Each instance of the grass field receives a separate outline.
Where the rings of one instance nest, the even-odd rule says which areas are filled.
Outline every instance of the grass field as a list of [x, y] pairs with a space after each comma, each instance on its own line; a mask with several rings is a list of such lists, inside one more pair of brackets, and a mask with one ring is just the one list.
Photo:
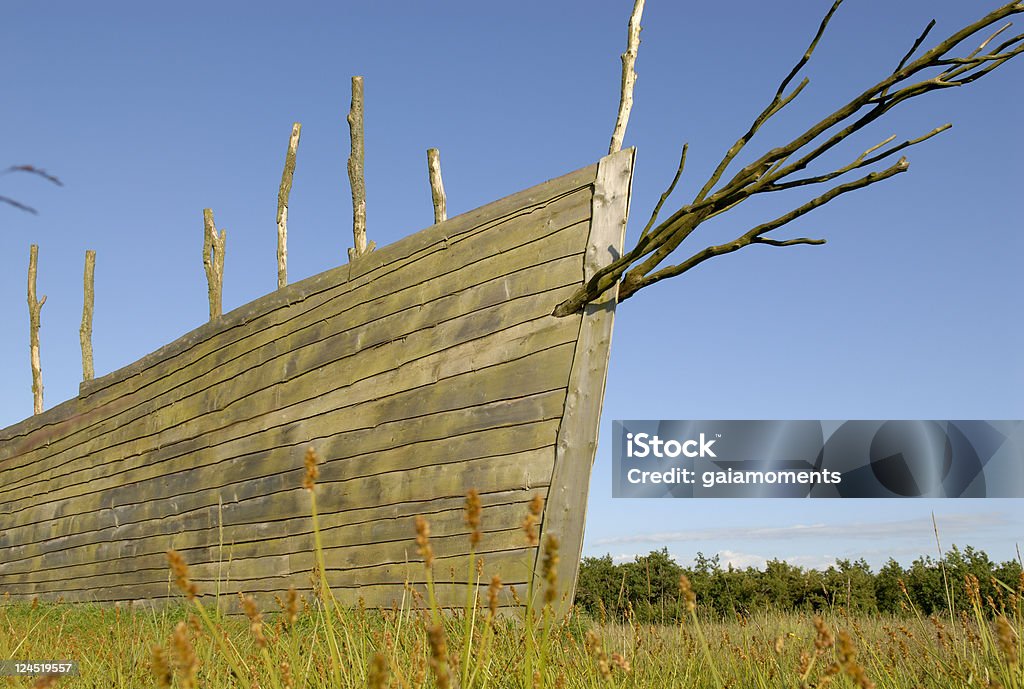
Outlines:
[[[383, 611], [342, 608], [322, 578], [312, 601], [291, 593], [276, 600], [276, 609], [260, 611], [250, 597], [217, 607], [203, 602], [180, 555], [169, 552], [169, 566], [182, 596], [177, 606], [153, 608], [10, 602], [0, 603], [0, 659], [79, 661], [78, 676], [11, 676], [0, 678], [0, 686], [134, 689], [143, 687], [300, 689], [366, 687], [377, 688], [630, 687], [757, 688], [854, 687], [954, 689], [979, 687], [1024, 689], [1024, 650], [1021, 638], [1024, 582], [1001, 583], [1008, 595], [1002, 608], [981, 600], [970, 580], [964, 582], [963, 605], [942, 617], [921, 615], [909, 605], [903, 617], [848, 615], [840, 607], [825, 614], [765, 612], [723, 621], [705, 616], [684, 575], [679, 583], [682, 604], [675, 624], [653, 625], [621, 624], [574, 614], [561, 618], [553, 613], [560, 586], [554, 575], [559, 545], [553, 540], [543, 544], [543, 564], [518, 609], [497, 609], [499, 580], [491, 580], [487, 596], [468, 599], [462, 610], [440, 610], [434, 601], [429, 524], [419, 520], [415, 537], [428, 579], [426, 596], [410, 593], [402, 605]], [[472, 491], [465, 502], [470, 542], [478, 538], [481, 516], [478, 496]], [[308, 453], [306, 487], [310, 490], [315, 540], [320, 555], [315, 493], [316, 459]], [[533, 504], [523, 523], [524, 539], [536, 544], [540, 504]], [[482, 585], [489, 580], [470, 558], [469, 570]]]

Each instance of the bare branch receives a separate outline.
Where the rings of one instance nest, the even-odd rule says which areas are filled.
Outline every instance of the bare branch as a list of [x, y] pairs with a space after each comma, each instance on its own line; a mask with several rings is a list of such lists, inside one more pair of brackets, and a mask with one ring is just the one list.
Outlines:
[[927, 25], [923, 31], [915, 41], [910, 49], [900, 61], [893, 73], [899, 72], [902, 69], [924, 41], [930, 32], [936, 25], [936, 20], [932, 19]]
[[432, 203], [434, 211], [434, 220], [435, 224], [442, 222], [447, 219], [446, 204], [446, 196], [441, 175], [439, 150], [435, 148], [427, 149], [428, 172], [432, 198]]
[[37, 244], [30, 244], [30, 259], [28, 271], [27, 298], [29, 311], [30, 339], [30, 361], [32, 377], [33, 407], [35, 415], [43, 412], [43, 388], [40, 357], [39, 333], [41, 309], [47, 300], [45, 295], [41, 300], [37, 299], [36, 284], [38, 257], [38, 248]]
[[685, 143], [682, 149], [680, 160], [677, 170], [667, 190], [662, 194], [653, 211], [650, 219], [641, 233], [641, 238], [647, 234], [656, 221], [662, 207], [665, 202], [672, 193], [682, 174], [684, 169], [688, 150], [688, 143]]
[[95, 296], [94, 281], [96, 251], [87, 249], [86, 253], [83, 280], [84, 293], [82, 322], [80, 328], [80, 341], [82, 353], [83, 381], [91, 381], [94, 377], [94, 370], [92, 336], [92, 328]]
[[822, 245], [826, 243], [825, 239], [796, 238], [788, 240], [777, 240], [761, 237], [756, 237], [752, 242], [778, 247], [783, 247], [801, 244], [816, 245]]
[[278, 289], [287, 286], [287, 224], [289, 199], [296, 163], [296, 157], [301, 131], [301, 123], [295, 121], [293, 125], [286, 154], [286, 160], [279, 189], [276, 220], [278, 241], [277, 247]]
[[644, 4], [644, 0], [635, 0], [634, 6], [628, 26], [627, 49], [621, 56], [622, 66], [622, 73], [619, 108], [609, 148], [609, 154], [620, 152], [633, 102], [633, 92], [637, 76], [634, 68], [640, 42], [641, 20]]
[[947, 123], [930, 131], [926, 134], [915, 139], [905, 141], [874, 156], [866, 157], [871, 153], [894, 139], [894, 135], [863, 153], [850, 164], [827, 174], [807, 178], [799, 179], [777, 184], [771, 184], [765, 187], [766, 191], [782, 190], [800, 186], [828, 181], [847, 172], [873, 164], [908, 147], [922, 142], [951, 128], [953, 124]]
[[204, 240], [203, 259], [208, 285], [209, 312], [211, 321], [221, 316], [222, 312], [222, 302], [224, 255], [226, 240], [226, 230], [222, 229], [219, 233], [216, 228], [212, 209], [204, 209]]
[[638, 269], [626, 273], [620, 286], [619, 295], [620, 302], [628, 298], [644, 287], [664, 279], [676, 276], [715, 256], [733, 252], [753, 243], [761, 243], [776, 246], [787, 246], [795, 244], [824, 244], [824, 240], [803, 239], [778, 241], [762, 238], [764, 234], [780, 227], [846, 193], [865, 187], [906, 171], [910, 166], [905, 158], [901, 158], [897, 163], [883, 171], [873, 173], [854, 181], [840, 185], [793, 210], [768, 222], [755, 227], [731, 242], [725, 244], [708, 247], [679, 264], [665, 268], [652, 274], [641, 273]]
[[798, 95], [809, 82], [806, 78], [785, 98], [783, 94], [790, 83], [811, 58], [829, 23], [843, 0], [836, 0], [821, 21], [814, 37], [800, 59], [780, 84], [771, 102], [755, 120], [750, 128], [730, 149], [695, 199], [695, 203], [703, 200], [722, 176], [729, 165], [767, 120], [782, 109]]
[[351, 152], [348, 162], [348, 171], [351, 187], [353, 207], [353, 225], [354, 247], [348, 251], [350, 261], [371, 251], [376, 247], [374, 243], [367, 244], [366, 235], [366, 195], [364, 175], [363, 76], [353, 76], [351, 80], [352, 95], [349, 113], [347, 119], [350, 128]]
[[[806, 79], [787, 96], [782, 95], [810, 57], [840, 2], [834, 1], [804, 56], [782, 81], [772, 101], [755, 119], [750, 129], [727, 152], [693, 202], [682, 207], [652, 229], [653, 220], [644, 229], [635, 245], [619, 258], [597, 272], [581, 288], [555, 308], [554, 315], [572, 314], [622, 280], [618, 294], [620, 301], [653, 282], [677, 275], [711, 256], [730, 252], [753, 242], [777, 246], [817, 243], [817, 240], [768, 240], [760, 235], [844, 193], [887, 178], [906, 169], [905, 159], [885, 170], [839, 186], [734, 242], [706, 248], [678, 265], [658, 268], [704, 221], [727, 212], [754, 195], [827, 182], [853, 170], [864, 168], [948, 130], [951, 124], [940, 126], [920, 137], [887, 147], [893, 137], [867, 149], [850, 163], [830, 171], [799, 178], [794, 176], [841, 142], [878, 120], [900, 103], [929, 92], [964, 85], [985, 76], [1024, 51], [1024, 35], [1011, 38], [983, 55], [999, 30], [965, 58], [950, 53], [964, 41], [1013, 14], [1024, 12], [1024, 1], [1006, 4], [956, 32], [914, 58], [934, 24], [928, 25], [893, 72], [783, 145], [773, 147], [735, 173], [727, 182], [721, 183], [725, 170], [768, 119], [782, 110], [806, 84]], [[950, 67], [945, 72], [915, 81], [911, 78], [923, 71], [944, 66]], [[652, 214], [656, 218], [668, 195], [663, 195]]]

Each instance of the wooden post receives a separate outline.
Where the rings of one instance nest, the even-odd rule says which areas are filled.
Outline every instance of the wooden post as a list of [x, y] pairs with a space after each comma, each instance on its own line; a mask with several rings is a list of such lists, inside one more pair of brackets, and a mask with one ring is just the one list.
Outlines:
[[87, 249], [86, 253], [84, 273], [84, 296], [82, 322], [80, 328], [80, 340], [82, 353], [83, 381], [93, 380], [94, 376], [92, 337], [92, 326], [94, 306], [94, 278], [96, 251]]
[[634, 67], [640, 42], [641, 18], [644, 4], [644, 0], [635, 0], [634, 6], [628, 26], [627, 49], [621, 56], [622, 66], [622, 73], [619, 110], [609, 149], [609, 154], [615, 153], [621, 150], [623, 140], [633, 102], [633, 91], [637, 76]]
[[351, 81], [352, 93], [350, 109], [347, 119], [350, 129], [351, 151], [347, 166], [350, 180], [353, 206], [353, 224], [354, 248], [349, 249], [348, 253], [350, 261], [375, 249], [375, 242], [366, 243], [366, 200], [364, 174], [364, 137], [363, 114], [363, 77], [354, 75]]
[[226, 230], [216, 231], [212, 209], [204, 209], [204, 238], [203, 261], [208, 283], [209, 310], [211, 321], [220, 316], [222, 312], [222, 296], [224, 255], [226, 240]]
[[296, 162], [296, 155], [301, 129], [301, 123], [297, 122], [293, 125], [286, 156], [285, 165], [279, 190], [277, 212], [277, 225], [278, 237], [277, 254], [278, 276], [278, 289], [287, 286], [287, 227], [288, 205]]
[[446, 197], [441, 175], [439, 155], [439, 150], [435, 148], [429, 148], [427, 152], [428, 167], [434, 214], [434, 220], [435, 224], [442, 222], [447, 219], [446, 206]]
[[41, 300], [37, 300], [36, 287], [38, 248], [37, 244], [31, 244], [30, 249], [30, 260], [28, 272], [28, 302], [30, 321], [30, 356], [32, 375], [32, 388], [34, 404], [34, 415], [43, 412], [43, 388], [40, 359], [39, 338], [40, 319], [41, 309], [46, 300], [45, 294]]

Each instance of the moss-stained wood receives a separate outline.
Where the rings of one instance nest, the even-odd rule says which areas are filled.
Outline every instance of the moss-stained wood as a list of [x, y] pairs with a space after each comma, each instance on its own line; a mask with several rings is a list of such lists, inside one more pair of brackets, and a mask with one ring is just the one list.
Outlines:
[[[403, 288], [389, 293], [385, 278], [371, 286], [384, 295], [345, 307], [354, 297], [347, 292], [326, 303], [301, 302], [286, 309], [292, 317], [275, 327], [265, 327], [260, 317], [244, 324], [248, 336], [207, 352], [191, 351], [187, 368], [172, 360], [145, 372], [146, 383], [113, 405], [100, 405], [98, 415], [122, 407], [129, 398], [134, 405], [102, 421], [91, 412], [87, 428], [59, 437], [56, 428], [46, 435], [46, 445], [35, 454], [22, 448], [21, 460], [13, 462], [3, 457], [16, 449], [15, 444], [0, 444], [0, 466], [24, 480], [69, 459], [60, 450], [80, 453], [85, 441], [131, 425], [132, 421], [148, 422], [154, 410], [165, 409], [198, 391], [204, 393], [219, 381], [236, 379], [255, 366], [263, 366], [263, 374], [296, 376], [293, 360], [306, 347], [322, 348], [327, 338], [330, 351], [358, 351], [350, 345], [359, 334], [357, 345], [362, 347], [403, 337], [416, 330], [416, 323], [443, 322], [445, 313], [469, 312], [474, 303], [461, 303], [479, 292], [480, 306], [494, 303], [520, 284], [530, 286], [532, 273], [552, 273], [547, 282], [573, 281], [575, 271], [565, 269], [564, 258], [585, 250], [587, 226], [579, 220], [589, 215], [581, 210], [590, 194], [581, 192], [565, 198], [575, 202], [552, 219], [554, 231], [544, 236], [536, 224], [527, 227], [536, 240], [515, 247], [515, 240], [508, 240], [490, 257], [477, 247], [475, 252], [461, 251], [461, 244], [430, 259], [436, 264], [428, 267], [442, 272], [437, 278], [417, 281], [420, 276], [411, 277]], [[352, 334], [338, 341], [339, 331]], [[40, 467], [39, 458], [45, 451], [46, 459]], [[372, 326], [373, 334], [363, 334]]]
[[[545, 494], [552, 512], [570, 484], [586, 485], [594, 444], [568, 454], [565, 449], [589, 424], [595, 428], [601, 404], [576, 405], [581, 386], [602, 382], [608, 354], [597, 356], [611, 321], [590, 313], [564, 318], [550, 316], [553, 306], [577, 289], [612, 246], [601, 224], [624, 222], [625, 205], [607, 200], [628, 193], [609, 172], [624, 159], [618, 156], [447, 221], [234, 310], [122, 370], [82, 385], [79, 397], [0, 433], [0, 589], [20, 598], [36, 595], [69, 600], [156, 600], [169, 596], [166, 548], [185, 553], [197, 581], [222, 591], [281, 592], [290, 584], [308, 592], [314, 564], [308, 494], [302, 488], [301, 454], [313, 444], [323, 459], [317, 491], [329, 583], [346, 601], [382, 605], [409, 595], [404, 583], [425, 581], [414, 543], [413, 517], [425, 514], [432, 521], [440, 598], [461, 603], [469, 548], [461, 507], [467, 489], [480, 490], [485, 506], [482, 552], [486, 579], [497, 573], [507, 583], [525, 583], [538, 551], [526, 545], [519, 523], [533, 494]], [[579, 543], [563, 543], [563, 552], [579, 555]]]
[[[311, 521], [307, 514], [289, 519], [220, 526], [219, 522], [200, 528], [179, 522], [179, 526], [191, 526], [190, 530], [174, 528], [161, 531], [168, 539], [162, 542], [150, 533], [133, 539], [106, 540], [96, 539], [84, 545], [51, 551], [45, 554], [5, 562], [3, 573], [10, 583], [69, 579], [79, 577], [91, 564], [105, 564], [109, 573], [149, 568], [163, 569], [166, 564], [165, 550], [173, 545], [188, 561], [214, 562], [308, 550], [312, 538]], [[377, 543], [396, 542], [407, 543], [415, 532], [414, 516], [422, 516], [429, 520], [433, 537], [467, 534], [464, 518], [463, 498], [432, 498], [332, 514], [332, 520], [321, 520], [322, 541], [329, 547], [367, 547]], [[546, 484], [528, 490], [520, 489], [483, 493], [484, 527], [487, 531], [514, 529], [518, 527], [527, 511], [527, 504], [534, 494], [544, 492]], [[220, 528], [218, 543], [209, 543], [208, 528]], [[308, 504], [308, 494], [302, 498]]]
[[[221, 529], [229, 543], [240, 540], [231, 529], [236, 528], [244, 534], [256, 535], [275, 524], [288, 524], [288, 531], [281, 536], [309, 534], [308, 499], [300, 487], [303, 472], [297, 469], [287, 474], [292, 490], [266, 494], [256, 494], [240, 499], [234, 491], [214, 487], [191, 502], [202, 505], [190, 510], [185, 503], [176, 514], [167, 515], [155, 505], [146, 511], [152, 517], [132, 522], [121, 520], [90, 531], [76, 525], [79, 517], [65, 517], [56, 521], [60, 536], [46, 538], [50, 525], [43, 525], [32, 531], [23, 526], [9, 535], [11, 544], [0, 564], [0, 572], [21, 570], [20, 560], [44, 554], [70, 551], [99, 542], [121, 547], [117, 542], [145, 540], [155, 533], [179, 533], [191, 530]], [[385, 505], [349, 500], [342, 504], [334, 497], [340, 493], [335, 484], [353, 476], [358, 477], [434, 464], [463, 462], [482, 457], [553, 446], [560, 419], [471, 432], [440, 439], [407, 444], [394, 448], [352, 456], [339, 456], [321, 468], [321, 484], [326, 487], [320, 501], [330, 509], [319, 518], [323, 529], [342, 524], [367, 524], [378, 519], [389, 520], [405, 515], [423, 514], [442, 509], [450, 502], [440, 497], [431, 502], [411, 502]], [[264, 516], [271, 501], [293, 503], [301, 516], [281, 522], [265, 522]], [[517, 486], [514, 491], [495, 493], [495, 500], [516, 502], [530, 499], [533, 493], [523, 492], [530, 488], [546, 484], [539, 482], [529, 487]], [[463, 499], [460, 494], [453, 504], [461, 505]], [[489, 505], [489, 495], [484, 493], [484, 506]], [[97, 515], [97, 523], [105, 523], [103, 515]]]
[[[169, 428], [143, 440], [132, 441], [130, 431], [120, 428], [126, 439], [120, 446], [116, 461], [95, 465], [76, 473], [80, 480], [91, 481], [118, 473], [122, 482], [131, 482], [135, 478], [124, 473], [134, 469], [150, 467], [167, 457], [191, 455], [196, 449], [196, 435], [215, 444], [288, 422], [316, 416], [332, 409], [348, 408], [360, 402], [387, 395], [390, 390], [400, 391], [400, 385], [411, 389], [471, 370], [466, 367], [480, 368], [522, 356], [530, 351], [570, 341], [575, 336], [573, 324], [546, 319], [517, 324], [515, 308], [525, 306], [519, 302], [502, 305], [497, 312], [479, 312], [469, 316], [469, 322], [446, 323], [404, 339], [392, 340], [364, 352], [358, 361], [366, 361], [369, 370], [356, 375], [347, 360], [323, 366], [302, 380], [265, 388], [257, 395], [247, 397], [242, 404], [203, 413], [198, 417], [172, 426], [168, 418], [178, 412], [156, 416]], [[0, 499], [11, 500], [48, 491], [49, 484], [64, 475], [43, 473], [35, 482], [0, 492]], [[483, 320], [500, 320], [509, 326], [492, 334], [482, 343], [473, 338], [474, 324]], [[450, 344], [456, 346], [416, 359], [421, 353]], [[534, 310], [544, 307], [544, 293], [533, 298]], [[104, 448], [89, 445], [90, 457], [101, 456]], [[215, 438], [203, 435], [215, 430], [219, 432]], [[194, 463], [186, 458], [184, 466], [191, 467]], [[355, 377], [353, 385], [344, 386]], [[66, 475], [72, 469], [61, 469]], [[265, 373], [259, 380], [267, 381]]]
[[[456, 473], [450, 465], [431, 466], [371, 476], [339, 484], [324, 484], [320, 492], [332, 498], [331, 502], [342, 504], [351, 509], [365, 508], [374, 505], [400, 505], [406, 503], [427, 503], [431, 500], [457, 497], [466, 493], [471, 486], [485, 492], [504, 491], [536, 487], [539, 475], [552, 464], [553, 448], [545, 448], [509, 455], [485, 457], [467, 462]], [[81, 560], [92, 563], [106, 559], [109, 553], [121, 550], [117, 541], [97, 540], [82, 546], [55, 551], [27, 561], [6, 561], [0, 571], [4, 574], [31, 566], [67, 566]], [[264, 503], [264, 519], [268, 521], [304, 517], [309, 513], [308, 497], [294, 490]], [[161, 543], [155, 546], [155, 552], [161, 553], [169, 547], [181, 548], [185, 545]], [[180, 531], [160, 527], [159, 536], [177, 537]], [[146, 552], [146, 547], [136, 542], [129, 547], [136, 553]], [[150, 510], [148, 505], [133, 508]], [[372, 529], [364, 523], [363, 529], [367, 532]], [[190, 526], [179, 522], [178, 528]], [[336, 543], [334, 538], [324, 543]]]
[[[573, 354], [573, 343], [566, 343], [499, 365], [491, 366], [353, 407], [345, 407], [281, 426], [262, 428], [255, 423], [251, 432], [241, 437], [209, 447], [197, 456], [186, 457], [188, 465], [168, 474], [168, 464], [144, 467], [147, 476], [139, 480], [138, 472], [97, 480], [82, 481], [66, 488], [8, 503], [10, 511], [24, 524], [111, 507], [119, 507], [181, 495], [221, 484], [227, 475], [235, 483], [250, 482], [270, 476], [284, 489], [282, 471], [291, 467], [272, 461], [260, 461], [259, 453], [293, 445], [295, 435], [315, 432], [315, 426], [327, 426], [339, 433], [405, 421], [412, 409], [419, 416], [436, 415], [440, 424], [443, 413], [504, 400], [514, 405], [521, 399], [540, 393], [563, 390], [569, 378], [558, 374], [567, 370]], [[206, 441], [215, 442], [220, 439], [205, 436]]]

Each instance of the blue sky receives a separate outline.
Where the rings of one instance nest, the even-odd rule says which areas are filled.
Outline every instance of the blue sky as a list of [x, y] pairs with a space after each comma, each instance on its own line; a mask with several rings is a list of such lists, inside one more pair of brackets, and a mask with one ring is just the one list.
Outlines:
[[[24, 275], [31, 241], [40, 244], [39, 291], [47, 296], [41, 337], [47, 407], [77, 394], [81, 274], [84, 249], [97, 249], [96, 373], [114, 371], [205, 321], [205, 281], [200, 260], [202, 209], [211, 206], [228, 235], [224, 309], [235, 308], [275, 288], [275, 202], [291, 122], [304, 123], [289, 217], [289, 274], [293, 281], [341, 264], [351, 240], [351, 209], [347, 178], [349, 77], [365, 75], [368, 235], [382, 246], [429, 225], [432, 218], [424, 150], [440, 147], [450, 216], [595, 161], [605, 153], [614, 120], [630, 2], [492, 3], [256, 3], [8, 3], [0, 31], [0, 77], [4, 85], [2, 164], [36, 164], [63, 179], [63, 189], [29, 176], [0, 176], [0, 192], [40, 209], [38, 217], [0, 208], [0, 427], [31, 414]], [[893, 133], [902, 141], [950, 121], [954, 129], [910, 151], [910, 172], [836, 201], [777, 234], [827, 237], [825, 247], [753, 247], [708, 262], [685, 276], [652, 287], [622, 305], [618, 314], [584, 552], [628, 559], [664, 545], [684, 564], [699, 550], [742, 566], [780, 557], [808, 567], [863, 556], [874, 565], [935, 553], [932, 511], [944, 544], [976, 545], [1000, 561], [1012, 558], [1024, 524], [1022, 500], [697, 500], [612, 500], [609, 432], [614, 418], [745, 419], [1024, 419], [1024, 328], [1020, 314], [1022, 238], [1021, 179], [1024, 61], [963, 89], [938, 93], [896, 110], [834, 157], [840, 164]], [[723, 5], [650, 0], [645, 11], [634, 110], [625, 144], [638, 149], [628, 241], [634, 240], [674, 171], [682, 142], [690, 142], [689, 167], [673, 201], [691, 199], [726, 148], [747, 128], [806, 45], [828, 3], [807, 0]], [[892, 69], [930, 17], [941, 37], [995, 7], [995, 3], [907, 0], [899, 3], [849, 2], [841, 8], [807, 72], [812, 84], [750, 147], [752, 155], [810, 124]], [[737, 234], [806, 200], [800, 193], [741, 208], [693, 238], [692, 251]]]

